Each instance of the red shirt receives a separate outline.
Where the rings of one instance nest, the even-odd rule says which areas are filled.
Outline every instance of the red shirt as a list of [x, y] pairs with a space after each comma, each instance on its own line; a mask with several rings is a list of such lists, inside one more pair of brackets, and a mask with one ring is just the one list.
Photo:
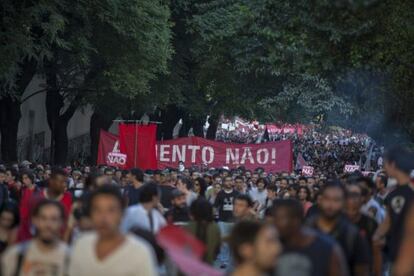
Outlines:
[[[17, 241], [21, 242], [32, 238], [31, 227], [31, 211], [38, 201], [43, 198], [47, 198], [46, 189], [41, 190], [36, 187], [32, 189], [24, 188], [22, 192], [22, 197], [20, 203], [20, 224], [19, 229], [17, 235]], [[59, 198], [59, 202], [63, 205], [65, 214], [65, 226], [71, 210], [72, 200], [72, 195], [68, 192], [64, 192]]]

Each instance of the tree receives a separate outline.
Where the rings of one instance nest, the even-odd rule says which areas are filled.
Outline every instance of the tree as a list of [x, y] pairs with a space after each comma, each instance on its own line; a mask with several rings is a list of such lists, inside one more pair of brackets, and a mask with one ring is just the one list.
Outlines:
[[[223, 103], [223, 112], [236, 113], [267, 120], [309, 121], [315, 118], [324, 118], [325, 122], [349, 126], [357, 130], [366, 130], [368, 125], [371, 133], [380, 132], [379, 125], [395, 128], [397, 122], [404, 122], [403, 130], [408, 133], [412, 118], [410, 104], [412, 100], [413, 62], [412, 48], [413, 43], [412, 16], [414, 10], [412, 1], [381, 1], [371, 0], [349, 1], [304, 1], [273, 0], [259, 1], [235, 0], [230, 1], [210, 0], [197, 3], [195, 12], [189, 20], [189, 29], [198, 38], [193, 49], [200, 68], [198, 82], [204, 91], [210, 90], [210, 97]], [[385, 117], [380, 120], [372, 118], [385, 112]], [[243, 101], [234, 102], [230, 99], [243, 99]], [[372, 114], [367, 121], [367, 110]], [[375, 100], [376, 106], [371, 106]]]
[[[27, 98], [21, 99], [26, 88], [35, 75], [40, 64], [51, 56], [49, 45], [57, 40], [57, 34], [63, 29], [63, 23], [57, 10], [61, 8], [63, 1], [49, 1], [47, 4], [36, 1], [23, 1], [5, 0], [0, 3], [1, 22], [0, 20], [1, 38], [2, 42], [0, 46], [0, 104], [1, 108], [0, 115], [1, 149], [2, 160], [8, 162], [17, 161], [17, 135], [18, 127], [21, 115], [20, 110], [21, 103], [30, 98], [30, 94]], [[34, 93], [45, 92], [41, 90]]]

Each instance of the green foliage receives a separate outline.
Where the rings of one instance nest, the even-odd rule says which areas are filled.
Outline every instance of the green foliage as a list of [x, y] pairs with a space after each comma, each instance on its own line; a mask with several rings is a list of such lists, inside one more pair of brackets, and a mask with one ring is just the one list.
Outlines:
[[184, 113], [198, 119], [208, 114], [238, 115], [265, 120], [309, 121], [322, 118], [325, 122], [380, 133], [379, 128], [398, 128], [414, 137], [414, 16], [414, 2], [409, 0], [336, 0], [332, 1], [284, 0], [153, 0], [59, 0], [27, 1], [5, 0], [0, 3], [1, 20], [0, 79], [4, 92], [13, 92], [28, 60], [36, 62], [38, 72], [50, 77], [51, 72], [56, 75], [55, 86], [67, 101], [78, 100], [81, 93], [82, 103], [90, 103], [98, 110], [111, 110], [112, 116], [132, 111], [147, 112], [173, 105]]

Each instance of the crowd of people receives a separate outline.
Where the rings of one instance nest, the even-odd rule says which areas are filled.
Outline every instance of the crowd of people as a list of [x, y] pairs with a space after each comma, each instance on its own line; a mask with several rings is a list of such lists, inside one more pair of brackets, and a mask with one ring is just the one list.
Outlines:
[[[278, 132], [272, 132], [266, 130], [266, 125], [260, 125], [257, 121], [249, 122], [237, 118], [233, 121], [229, 119], [222, 118], [221, 124], [216, 133], [216, 140], [221, 141], [237, 143], [259, 143], [273, 141], [289, 140], [293, 143], [295, 161], [300, 156], [310, 165], [314, 167], [320, 173], [340, 173], [346, 164], [359, 165], [363, 170], [374, 171], [382, 166], [382, 156], [385, 150], [381, 146], [376, 144], [368, 135], [355, 133], [349, 130], [337, 127], [332, 127], [323, 129], [318, 125], [300, 125], [296, 124], [292, 125], [279, 123], [280, 127]], [[288, 132], [283, 130], [288, 128]]]
[[[312, 176], [303, 176], [300, 171], [271, 173], [259, 168], [253, 171], [242, 168], [173, 168], [162, 170], [143, 170], [136, 168], [125, 170], [103, 166], [94, 167], [86, 166], [55, 168], [48, 165], [33, 164], [27, 161], [9, 166], [0, 165], [0, 238], [1, 270], [3, 276], [22, 275], [178, 275], [183, 272], [178, 264], [173, 263], [156, 236], [169, 225], [175, 225], [204, 244], [201, 261], [224, 275], [244, 276], [267, 275], [289, 276], [294, 275], [398, 275], [413, 275], [414, 237], [414, 188], [410, 174], [414, 166], [412, 153], [403, 148], [394, 148], [384, 153], [384, 166], [366, 176], [358, 171], [346, 174], [331, 168], [332, 160], [319, 167]], [[321, 155], [317, 162], [325, 162]]]

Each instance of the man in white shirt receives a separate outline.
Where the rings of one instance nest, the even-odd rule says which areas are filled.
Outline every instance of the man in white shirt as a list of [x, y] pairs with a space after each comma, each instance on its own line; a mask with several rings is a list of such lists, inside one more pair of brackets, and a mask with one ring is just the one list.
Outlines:
[[155, 260], [153, 251], [148, 244], [144, 241], [131, 235], [126, 235], [122, 234], [119, 227], [122, 219], [124, 205], [123, 198], [118, 188], [111, 185], [104, 185], [92, 193], [89, 199], [88, 212], [96, 231], [82, 236], [75, 244], [71, 256], [69, 271], [69, 276], [91, 276], [89, 275], [110, 276], [116, 275], [119, 276], [150, 276], [157, 275]]
[[257, 182], [257, 187], [250, 190], [248, 194], [252, 199], [254, 203], [254, 208], [257, 212], [261, 212], [265, 207], [266, 203], [267, 193], [266, 189], [265, 189], [267, 185], [267, 180], [264, 178], [259, 178]]
[[32, 224], [36, 231], [35, 237], [32, 240], [18, 244], [8, 249], [4, 254], [2, 258], [2, 275], [6, 276], [25, 275], [50, 275], [63, 276], [66, 270], [67, 248], [65, 244], [59, 240], [60, 232], [62, 228], [64, 220], [64, 211], [63, 207], [59, 202], [46, 199], [42, 199], [34, 208], [32, 218]]
[[360, 177], [357, 181], [362, 188], [365, 199], [364, 205], [360, 208], [362, 213], [371, 217], [376, 220], [377, 223], [380, 224], [384, 221], [385, 217], [385, 210], [380, 205], [374, 198], [375, 190], [376, 187], [374, 183], [370, 178], [366, 177]]
[[165, 219], [158, 209], [160, 201], [159, 192], [158, 187], [156, 183], [150, 182], [141, 187], [139, 201], [139, 205], [130, 206], [126, 211], [122, 224], [121, 228], [124, 233], [128, 232], [132, 227], [138, 227], [151, 232], [155, 234], [159, 232], [159, 230], [167, 224]]

